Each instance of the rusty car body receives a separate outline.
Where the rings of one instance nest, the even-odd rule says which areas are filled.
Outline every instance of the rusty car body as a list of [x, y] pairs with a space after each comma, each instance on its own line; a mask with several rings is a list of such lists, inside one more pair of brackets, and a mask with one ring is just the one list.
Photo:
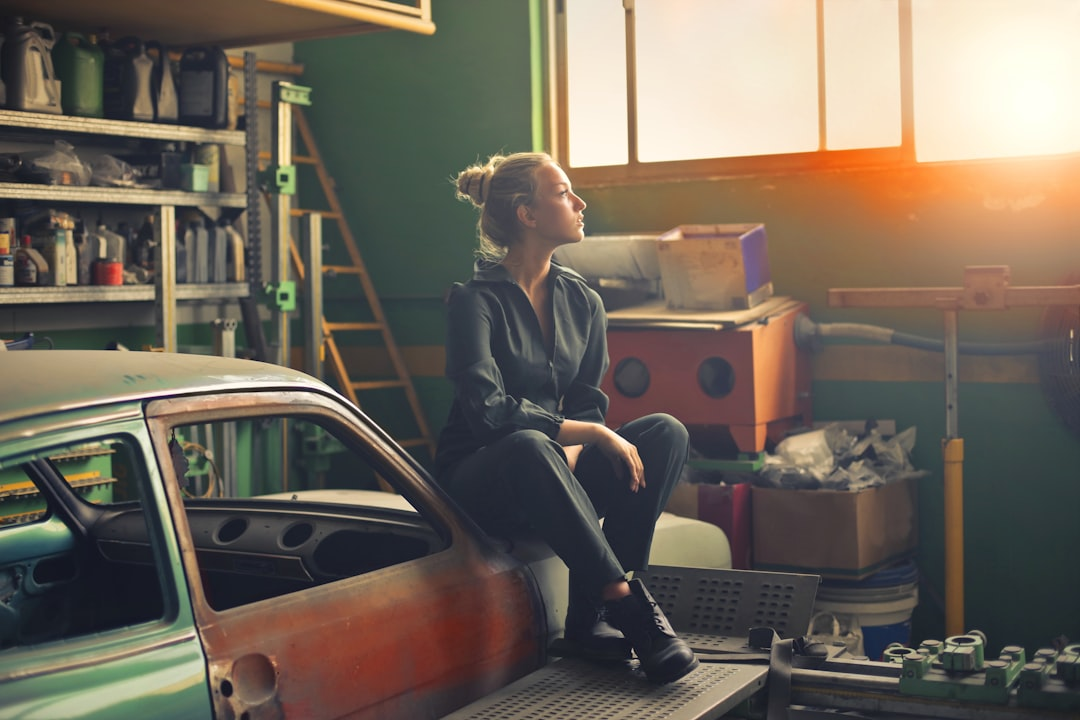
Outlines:
[[[4, 717], [126, 718], [439, 717], [542, 666], [551, 629], [535, 571], [473, 525], [426, 475], [422, 467], [366, 416], [324, 383], [286, 368], [252, 361], [167, 353], [50, 350], [0, 353], [5, 383], [0, 411], [0, 703]], [[391, 503], [363, 502], [377, 493], [381, 481], [395, 490]]]

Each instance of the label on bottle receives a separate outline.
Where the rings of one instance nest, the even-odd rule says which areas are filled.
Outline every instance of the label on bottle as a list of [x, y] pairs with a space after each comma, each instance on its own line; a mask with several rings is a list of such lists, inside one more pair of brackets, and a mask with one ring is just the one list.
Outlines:
[[0, 254], [0, 287], [8, 287], [14, 285], [14, 259], [12, 255], [8, 254]]

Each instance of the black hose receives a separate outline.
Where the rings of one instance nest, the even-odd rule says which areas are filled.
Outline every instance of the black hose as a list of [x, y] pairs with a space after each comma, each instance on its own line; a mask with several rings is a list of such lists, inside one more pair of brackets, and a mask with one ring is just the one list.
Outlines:
[[[892, 329], [873, 325], [846, 323], [815, 323], [803, 314], [797, 318], [795, 327], [796, 345], [802, 347], [824, 337], [860, 339], [883, 344], [893, 344], [933, 352], [943, 352], [945, 343], [941, 340], [896, 331]], [[958, 342], [959, 354], [993, 356], [1037, 355], [1060, 349], [1066, 340], [1061, 338], [1016, 343], [992, 343]]]

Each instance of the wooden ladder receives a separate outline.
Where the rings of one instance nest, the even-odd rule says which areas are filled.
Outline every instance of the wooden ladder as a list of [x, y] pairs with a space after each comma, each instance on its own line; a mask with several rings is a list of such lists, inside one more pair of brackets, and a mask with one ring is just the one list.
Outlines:
[[[307, 154], [296, 153], [292, 158], [294, 163], [312, 165], [316, 171], [324, 197], [330, 210], [292, 209], [290, 215], [297, 217], [318, 211], [324, 219], [336, 221], [350, 261], [349, 265], [324, 265], [324, 273], [357, 277], [374, 320], [367, 322], [330, 322], [322, 313], [322, 331], [327, 359], [341, 391], [358, 407], [363, 407], [358, 395], [365, 391], [393, 389], [403, 390], [420, 436], [396, 440], [403, 448], [426, 447], [430, 457], [434, 458], [435, 444], [410, 375], [390, 329], [374, 286], [360, 253], [336, 193], [334, 180], [327, 171], [308, 123], [301, 109], [298, 105], [292, 109], [295, 125]], [[351, 377], [334, 334], [336, 332], [378, 332], [394, 369], [395, 377], [387, 379], [355, 381]], [[305, 268], [296, 240], [290, 235], [289, 247], [294, 269], [301, 286], [305, 278]]]

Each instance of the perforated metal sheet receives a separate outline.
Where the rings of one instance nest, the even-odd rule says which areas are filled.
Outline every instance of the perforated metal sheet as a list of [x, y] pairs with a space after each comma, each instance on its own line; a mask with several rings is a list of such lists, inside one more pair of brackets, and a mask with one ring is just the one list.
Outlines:
[[723, 652], [748, 653], [747, 635], [753, 627], [771, 627], [784, 638], [804, 635], [809, 625], [819, 581], [818, 576], [783, 573], [653, 566], [647, 573], [638, 573], [679, 634], [703, 659], [699, 667], [681, 680], [660, 687], [649, 682], [634, 662], [626, 665], [601, 665], [574, 658], [561, 659], [452, 714], [445, 720], [581, 720], [630, 720], [718, 718], [764, 687], [768, 671], [767, 663], [722, 663]]
[[704, 663], [679, 681], [661, 687], [649, 682], [635, 664], [628, 666], [601, 665], [574, 658], [565, 658], [531, 674], [499, 691], [447, 716], [445, 720], [583, 720], [655, 720], [665, 718], [684, 720], [719, 717], [762, 688], [767, 674], [767, 666]]
[[797, 637], [807, 634], [820, 578], [815, 575], [770, 572], [653, 566], [647, 572], [638, 574], [679, 635], [695, 648], [728, 649], [744, 647], [750, 628], [771, 626], [782, 638]]

